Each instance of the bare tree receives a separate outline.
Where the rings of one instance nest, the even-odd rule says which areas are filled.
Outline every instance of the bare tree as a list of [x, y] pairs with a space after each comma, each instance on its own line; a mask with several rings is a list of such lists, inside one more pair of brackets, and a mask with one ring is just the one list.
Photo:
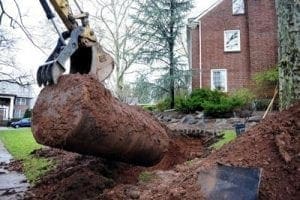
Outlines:
[[[114, 86], [114, 90], [116, 94], [120, 97], [124, 94], [123, 89], [126, 84], [124, 78], [128, 73], [132, 73], [129, 69], [136, 63], [138, 55], [139, 49], [143, 47], [147, 42], [147, 41], [137, 44], [131, 42], [132, 37], [131, 36], [135, 34], [140, 27], [140, 25], [134, 24], [130, 16], [132, 14], [134, 5], [134, 0], [92, 0], [88, 3], [98, 9], [93, 13], [91, 13], [91, 20], [94, 25], [96, 32], [101, 40], [101, 42], [107, 52], [108, 52], [114, 57], [115, 65], [115, 69], [113, 78]], [[87, 5], [87, 1], [83, 1], [82, 5]]]
[[17, 65], [14, 59], [14, 55], [10, 52], [14, 52], [14, 44], [15, 42], [13, 38], [9, 38], [5, 32], [5, 31], [0, 28], [0, 82], [4, 82], [15, 83], [19, 85], [27, 85], [31, 83], [32, 83], [32, 78], [29, 74], [25, 73], [17, 67]]
[[[10, 27], [13, 28], [20, 28], [25, 35], [28, 40], [37, 48], [42, 52], [45, 54], [46, 54], [43, 49], [39, 47], [32, 38], [33, 38], [31, 33], [26, 27], [24, 24], [22, 15], [20, 7], [17, 1], [18, 0], [13, 0], [13, 3], [15, 7], [15, 9], [18, 14], [18, 18], [16, 18], [9, 14], [6, 10], [2, 0], [0, 0], [0, 25], [2, 24], [5, 17], [8, 19]], [[10, 3], [12, 3], [11, 1]]]
[[[28, 85], [33, 83], [33, 80], [32, 76], [20, 69], [14, 58], [16, 50], [14, 46], [16, 41], [16, 38], [12, 36], [5, 27], [8, 27], [9, 30], [13, 29], [20, 28], [27, 38], [31, 43], [42, 51], [43, 51], [33, 40], [30, 31], [24, 26], [21, 10], [17, 0], [10, 1], [9, 5], [0, 0], [0, 82], [5, 82], [14, 83], [23, 86]], [[12, 3], [17, 14], [16, 17], [12, 15], [7, 12], [6, 8], [11, 5]]]

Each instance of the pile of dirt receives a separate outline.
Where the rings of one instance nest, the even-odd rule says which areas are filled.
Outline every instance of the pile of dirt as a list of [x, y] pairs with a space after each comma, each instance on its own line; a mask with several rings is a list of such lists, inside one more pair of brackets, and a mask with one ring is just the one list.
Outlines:
[[244, 167], [254, 167], [262, 169], [262, 177], [259, 194], [259, 199], [297, 199], [300, 195], [300, 102], [289, 109], [275, 115], [271, 115], [260, 124], [254, 127], [234, 141], [225, 146], [221, 149], [210, 154], [207, 158], [201, 159], [196, 159], [177, 166], [173, 170], [165, 171], [156, 171], [153, 175], [153, 179], [146, 183], [141, 181], [137, 184], [133, 185], [118, 185], [112, 189], [106, 190], [102, 196], [105, 199], [128, 199], [132, 198], [147, 199], [203, 199], [200, 186], [198, 179], [199, 172], [214, 167], [218, 162], [226, 165]]
[[36, 151], [33, 155], [37, 156], [51, 158], [57, 162], [57, 167], [51, 171], [45, 176], [32, 188], [27, 193], [25, 199], [89, 199], [94, 197], [105, 188], [113, 187], [114, 182], [110, 176], [111, 176], [113, 169], [109, 169], [109, 165], [105, 165], [103, 159], [87, 156], [83, 156], [75, 153], [65, 152], [66, 151], [50, 148], [47, 148]]
[[[300, 102], [288, 110], [269, 116], [259, 124], [219, 150], [209, 154], [205, 138], [184, 138], [170, 134], [171, 142], [163, 159], [156, 165], [152, 167], [140, 167], [122, 163], [109, 161], [104, 159], [76, 154], [50, 148], [35, 152], [38, 156], [54, 158], [58, 164], [56, 168], [49, 173], [34, 187], [27, 194], [27, 199], [173, 199], [204, 199], [198, 179], [199, 172], [213, 167], [218, 163], [231, 166], [262, 168], [262, 179], [259, 194], [259, 199], [298, 199], [300, 192]], [[143, 172], [146, 178], [139, 177]]]
[[97, 157], [90, 156], [86, 156], [57, 149], [47, 147], [36, 151], [32, 153], [35, 156], [49, 158], [55, 160], [57, 166], [45, 176], [32, 188], [26, 193], [26, 199], [99, 199], [105, 198], [102, 194], [105, 189], [110, 189], [119, 185], [133, 185], [137, 183], [140, 175], [142, 171], [167, 170], [171, 169], [174, 165], [179, 164], [196, 157], [201, 157], [207, 155], [208, 152], [204, 150], [202, 139], [183, 138], [179, 136], [174, 136], [169, 146], [170, 147], [164, 158], [156, 165], [152, 167], [144, 167], [131, 165], [124, 163], [111, 161]]

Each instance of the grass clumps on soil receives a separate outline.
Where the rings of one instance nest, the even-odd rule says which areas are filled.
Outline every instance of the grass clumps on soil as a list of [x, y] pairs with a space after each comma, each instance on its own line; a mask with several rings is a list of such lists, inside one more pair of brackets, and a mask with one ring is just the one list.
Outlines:
[[221, 140], [220, 140], [212, 145], [211, 147], [215, 149], [219, 149], [224, 145], [228, 143], [236, 138], [236, 134], [235, 131], [231, 130], [226, 130], [228, 131], [225, 131], [221, 134], [224, 134]]
[[22, 162], [24, 174], [31, 183], [35, 183], [40, 177], [50, 170], [53, 165], [53, 162], [47, 159], [41, 158], [37, 158], [30, 154], [35, 150], [41, 148], [42, 146], [36, 143], [29, 128], [24, 128], [16, 130], [15, 129], [11, 130], [0, 131], [0, 139], [9, 152], [11, 153], [15, 160], [19, 160]]
[[142, 182], [147, 182], [151, 181], [154, 177], [154, 174], [150, 172], [146, 171], [142, 172], [139, 174], [138, 180]]

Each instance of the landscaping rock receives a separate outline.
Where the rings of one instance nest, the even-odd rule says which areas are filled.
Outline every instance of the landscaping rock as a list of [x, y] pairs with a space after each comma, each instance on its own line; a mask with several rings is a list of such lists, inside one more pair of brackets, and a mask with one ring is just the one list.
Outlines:
[[196, 111], [197, 116], [196, 114], [195, 118], [198, 119], [203, 119], [204, 118], [204, 114], [205, 113]]
[[249, 122], [259, 122], [263, 119], [262, 118], [261, 116], [253, 116], [249, 118], [248, 121]]
[[198, 122], [194, 117], [193, 115], [186, 115], [186, 116], [182, 118], [180, 122], [184, 124], [196, 124]]

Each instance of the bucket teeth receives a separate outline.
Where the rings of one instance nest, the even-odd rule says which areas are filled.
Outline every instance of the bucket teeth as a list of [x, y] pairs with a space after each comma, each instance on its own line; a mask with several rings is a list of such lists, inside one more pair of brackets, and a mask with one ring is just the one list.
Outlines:
[[43, 69], [41, 65], [38, 69], [37, 74], [37, 82], [39, 86], [40, 87], [41, 87], [43, 83], [41, 75], [42, 73], [42, 69]]
[[51, 85], [55, 83], [57, 83], [57, 81], [59, 77], [65, 70], [64, 68], [59, 65], [56, 61], [51, 61], [39, 67], [38, 71], [37, 72], [37, 80], [38, 84], [40, 87], [43, 86]]

